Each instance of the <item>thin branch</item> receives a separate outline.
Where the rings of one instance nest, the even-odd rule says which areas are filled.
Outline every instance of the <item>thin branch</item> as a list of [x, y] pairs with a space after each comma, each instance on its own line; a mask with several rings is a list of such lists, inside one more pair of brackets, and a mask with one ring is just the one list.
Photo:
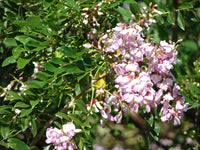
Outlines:
[[[33, 140], [31, 144], [30, 145], [31, 147], [37, 144], [37, 142], [41, 139], [44, 134], [46, 130], [53, 122], [59, 118], [60, 117], [55, 116], [52, 118], [47, 122], [46, 123], [42, 129]], [[86, 91], [91, 88], [93, 84], [94, 84], [99, 80], [107, 76], [108, 75], [113, 74], [111, 73], [105, 73], [103, 74], [99, 77], [93, 80], [92, 82], [88, 84], [82, 92], [75, 97], [74, 98], [72, 102], [75, 100], [79, 99], [82, 95], [83, 96]], [[68, 104], [70, 105], [65, 105], [63, 109], [60, 109], [62, 110], [58, 112], [66, 113], [67, 111], [72, 105]]]

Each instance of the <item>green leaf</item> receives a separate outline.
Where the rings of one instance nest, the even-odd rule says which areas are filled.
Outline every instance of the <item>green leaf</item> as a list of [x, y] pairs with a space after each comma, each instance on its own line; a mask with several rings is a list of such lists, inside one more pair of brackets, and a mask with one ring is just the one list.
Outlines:
[[86, 76], [89, 74], [87, 73], [83, 73], [85, 74], [80, 74], [77, 78], [78, 82]]
[[129, 18], [127, 19], [132, 19], [131, 13], [126, 9], [122, 7], [118, 6], [118, 8], [116, 10], [123, 16]]
[[173, 14], [174, 13], [170, 12], [167, 17], [167, 20], [170, 24], [175, 25], [174, 18], [173, 19]]
[[74, 58], [76, 57], [76, 52], [75, 54], [74, 50], [69, 47], [66, 47], [64, 46], [62, 47], [63, 51], [62, 51], [67, 57]]
[[134, 0], [126, 0], [122, 3], [127, 3], [131, 4], [132, 3], [136, 4], [138, 3]]
[[[32, 52], [34, 52], [34, 51], [39, 51], [42, 50], [46, 48], [46, 46], [40, 46], [40, 42], [39, 45], [36, 47], [37, 44], [35, 44], [34, 46], [37, 48], [33, 48], [33, 49], [31, 49]], [[29, 45], [30, 47], [31, 45]], [[30, 44], [30, 43], [29, 43]], [[32, 44], [33, 44], [33, 43]]]
[[185, 25], [182, 15], [180, 11], [178, 11], [177, 22], [179, 27], [183, 30], [185, 30]]
[[160, 132], [160, 127], [158, 123], [156, 121], [155, 124], [154, 131], [155, 131], [158, 136]]
[[46, 41], [42, 42], [38, 40], [37, 40], [34, 38], [28, 37], [28, 40], [25, 42], [26, 46], [37, 47], [35, 48], [31, 48], [33, 49], [28, 48], [29, 52], [30, 50], [33, 51], [39, 51], [39, 49], [43, 49], [46, 48], [47, 44], [48, 46], [49, 41]]
[[4, 61], [3, 60], [2, 67], [6, 66], [10, 64], [16, 63], [16, 58], [17, 60], [16, 56], [9, 56], [11, 57], [7, 57]]
[[5, 139], [8, 137], [9, 133], [9, 125], [4, 126], [6, 125], [2, 125], [0, 129], [2, 137]]
[[12, 138], [8, 140], [9, 144], [9, 147], [15, 150], [30, 150], [28, 146], [23, 142], [21, 140], [14, 138]]
[[6, 91], [5, 93], [9, 94], [11, 99], [14, 100], [22, 100], [24, 99], [15, 92], [13, 91]]
[[14, 38], [6, 38], [3, 43], [7, 46], [17, 46], [17, 44]]
[[32, 107], [32, 109], [41, 101], [38, 99], [36, 100], [30, 100], [30, 103]]
[[177, 8], [182, 9], [186, 9], [193, 8], [193, 6], [190, 2], [186, 2], [182, 4]]
[[158, 15], [157, 18], [162, 25], [164, 22], [164, 20], [162, 16], [160, 15]]
[[45, 69], [51, 72], [57, 72], [58, 68], [51, 63], [47, 63], [43, 65]]
[[192, 104], [191, 108], [195, 108], [200, 106], [200, 103], [195, 102], [195, 103]]
[[28, 119], [24, 118], [21, 118], [21, 127], [24, 132], [28, 127], [29, 125], [29, 123]]
[[17, 25], [21, 27], [28, 26], [29, 25], [27, 21], [16, 20], [12, 23], [15, 25]]
[[52, 84], [55, 86], [60, 86], [63, 82], [63, 80], [64, 82], [63, 77], [59, 77], [61, 78], [57, 78], [55, 82]]
[[63, 119], [69, 120], [70, 119], [67, 114], [60, 112], [58, 112], [54, 115], [62, 119], [65, 118]]
[[69, 114], [68, 117], [70, 117], [71, 120], [78, 124], [81, 124], [81, 122], [79, 118], [80, 116], [76, 114]]
[[1, 145], [5, 147], [9, 148], [8, 142], [7, 144], [5, 141], [1, 140], [0, 142], [0, 146]]
[[44, 0], [43, 4], [45, 8], [47, 8], [53, 4], [54, 2], [54, 0]]
[[27, 18], [26, 21], [27, 21], [29, 26], [34, 27], [38, 26], [38, 25], [40, 22], [40, 17], [38, 16], [31, 16]]
[[20, 117], [24, 117], [28, 115], [32, 112], [32, 108], [28, 109], [22, 109], [21, 112]]
[[34, 74], [36, 77], [36, 78], [44, 81], [48, 79], [51, 75], [45, 72], [38, 72]]
[[89, 120], [86, 120], [85, 122], [81, 124], [81, 127], [85, 128], [86, 127], [91, 128], [91, 126], [89, 122]]
[[46, 84], [47, 83], [43, 81], [33, 80], [31, 81], [26, 82], [23, 84], [28, 85], [28, 88], [43, 88]]
[[83, 70], [81, 70], [77, 65], [73, 64], [69, 64], [65, 66], [61, 68], [68, 73], [71, 73], [69, 74], [74, 73], [81, 73], [85, 71]]
[[67, 5], [70, 7], [75, 8], [73, 9], [79, 10], [79, 6], [77, 5], [76, 4], [74, 0], [65, 0], [69, 3]]
[[76, 95], [77, 95], [81, 93], [80, 84], [76, 84], [75, 87], [75, 91]]
[[32, 146], [30, 150], [41, 150], [35, 146], [33, 148]]
[[[8, 115], [12, 113], [11, 110], [12, 107], [11, 107], [7, 105], [4, 105], [0, 106], [0, 114], [4, 115], [2, 114], [4, 114]], [[8, 110], [7, 111], [7, 109], [8, 109]]]
[[151, 116], [148, 116], [147, 121], [151, 127], [152, 127], [154, 123], [154, 119], [152, 114]]
[[32, 119], [32, 132], [34, 138], [37, 134], [37, 127], [35, 119]]
[[27, 108], [31, 106], [23, 102], [18, 102], [13, 106], [16, 108]]
[[67, 63], [64, 59], [56, 57], [54, 57], [51, 61], [52, 63], [60, 65], [61, 64], [66, 64]]
[[20, 35], [18, 36], [17, 36], [14, 38], [24, 44], [26, 44], [31, 38], [25, 35]]
[[134, 14], [137, 19], [138, 19], [140, 12], [140, 6], [136, 3], [138, 2], [133, 1], [133, 3], [130, 3], [130, 9], [133, 14]]
[[81, 100], [76, 100], [75, 103], [80, 109], [80, 110], [85, 112], [86, 111], [86, 107], [85, 103]]
[[44, 147], [43, 146], [43, 150], [51, 150], [53, 148], [51, 146], [53, 145], [49, 145]]
[[83, 142], [81, 138], [78, 145], [78, 146], [80, 150], [84, 149], [83, 148]]
[[61, 129], [62, 129], [62, 126], [59, 122], [55, 121], [54, 122], [55, 126], [56, 126]]
[[159, 139], [157, 135], [155, 134], [153, 133], [155, 132], [150, 132], [151, 137], [156, 141], [159, 141]]
[[20, 56], [21, 52], [23, 52], [23, 49], [20, 47], [16, 47], [12, 49], [12, 55], [16, 57], [16, 56]]
[[173, 147], [169, 148], [169, 150], [181, 150], [181, 148], [179, 147]]
[[22, 57], [18, 59], [17, 64], [17, 68], [20, 69], [24, 68], [31, 60], [32, 58], [33, 60], [33, 57], [29, 58], [22, 58]]
[[198, 45], [195, 41], [191, 40], [187, 40], [183, 42], [183, 49], [184, 51], [192, 54], [198, 51]]
[[195, 85], [193, 83], [189, 83], [189, 87], [191, 91], [192, 94], [198, 96], [200, 96], [200, 88], [199, 88]]

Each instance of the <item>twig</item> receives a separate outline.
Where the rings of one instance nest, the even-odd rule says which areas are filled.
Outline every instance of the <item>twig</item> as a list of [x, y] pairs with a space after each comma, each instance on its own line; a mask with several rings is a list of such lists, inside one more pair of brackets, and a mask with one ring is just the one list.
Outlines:
[[[31, 144], [30, 145], [31, 147], [37, 144], [37, 142], [41, 139], [44, 134], [46, 130], [54, 121], [58, 119], [58, 118], [59, 117], [55, 116], [52, 118], [47, 122], [46, 123], [42, 129], [33, 140]], [[105, 77], [110, 74], [112, 73], [107, 73], [106, 75], [105, 73], [103, 74], [99, 77], [95, 79], [85, 87], [85, 89], [79, 94], [75, 97], [74, 96], [74, 100], [76, 100], [80, 98], [82, 96], [83, 96], [86, 91], [91, 88], [91, 86], [99, 80]], [[65, 105], [63, 109], [61, 109], [61, 111], [58, 112], [66, 113], [67, 111], [71, 106], [69, 105]]]

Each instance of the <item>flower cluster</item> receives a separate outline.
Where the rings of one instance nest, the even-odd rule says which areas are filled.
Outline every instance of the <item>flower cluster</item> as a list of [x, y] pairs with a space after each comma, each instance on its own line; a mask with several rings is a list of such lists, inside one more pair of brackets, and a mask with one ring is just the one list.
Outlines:
[[81, 129], [76, 129], [75, 125], [71, 122], [66, 123], [68, 124], [63, 125], [63, 129], [59, 129], [55, 127], [53, 129], [52, 127], [47, 129], [46, 134], [47, 137], [46, 142], [48, 144], [52, 143], [55, 147], [55, 149], [60, 150], [65, 150], [67, 148], [70, 150], [76, 149], [77, 148], [75, 144], [76, 143], [71, 142], [71, 140], [75, 134], [81, 131]]
[[[101, 127], [105, 127], [104, 122], [106, 119], [109, 119], [110, 121], [114, 121], [114, 117], [110, 114], [111, 112], [111, 107], [107, 104], [102, 101], [102, 104], [100, 104], [100, 102], [96, 99], [95, 98], [92, 104], [92, 106], [95, 110], [95, 112], [100, 112], [101, 116], [100, 117], [100, 123]], [[91, 108], [89, 104], [85, 105], [87, 106], [87, 110], [90, 110]]]
[[[101, 7], [102, 3], [100, 3], [98, 4], [94, 7], [92, 12], [94, 13], [90, 13], [90, 8], [88, 7], [81, 9], [85, 12], [81, 14], [83, 15], [81, 16], [84, 16], [83, 22], [86, 26], [88, 23], [93, 27], [97, 27], [95, 26], [99, 27], [100, 25], [98, 22], [97, 18], [94, 16], [100, 16], [104, 14], [101, 10], [100, 5]], [[90, 14], [93, 14], [91, 17]]]
[[162, 115], [161, 120], [164, 121], [174, 120], [174, 125], [178, 125], [183, 117], [183, 111], [185, 111], [188, 105], [185, 101], [183, 96], [179, 94], [180, 87], [174, 82], [174, 78], [170, 71], [173, 67], [176, 61], [177, 56], [177, 52], [175, 48], [175, 44], [170, 44], [165, 41], [161, 41], [159, 45], [146, 42], [143, 36], [142, 27], [137, 24], [133, 24], [132, 26], [126, 26], [125, 24], [119, 23], [113, 30], [112, 35], [107, 35], [107, 37], [102, 39], [106, 46], [103, 50], [106, 54], [107, 58], [112, 58], [114, 61], [112, 66], [117, 76], [115, 80], [117, 91], [107, 99], [107, 104], [111, 103], [116, 106], [115, 110], [119, 112], [117, 118], [122, 118], [121, 116], [127, 113], [127, 108], [137, 113], [139, 108], [142, 106], [145, 106], [147, 112], [150, 112], [152, 108], [162, 105], [160, 113]]

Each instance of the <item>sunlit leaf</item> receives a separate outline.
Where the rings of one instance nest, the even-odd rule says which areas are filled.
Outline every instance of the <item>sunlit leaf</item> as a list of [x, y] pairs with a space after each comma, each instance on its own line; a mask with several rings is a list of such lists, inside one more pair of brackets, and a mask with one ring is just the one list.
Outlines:
[[3, 43], [7, 46], [17, 46], [17, 44], [14, 38], [6, 38]]
[[73, 64], [69, 64], [63, 67], [61, 68], [68, 73], [81, 73], [85, 71], [83, 70], [81, 70], [77, 65]]
[[73, 8], [77, 10], [79, 10], [79, 6], [76, 4], [74, 0], [65, 0], [68, 2], [68, 6]]
[[24, 117], [28, 115], [32, 112], [32, 108], [28, 109], [22, 109], [20, 115], [20, 117]]
[[46, 82], [44, 81], [33, 80], [31, 81], [26, 82], [23, 84], [28, 85], [29, 88], [43, 88], [46, 84]]
[[9, 133], [9, 125], [1, 125], [0, 128], [1, 133], [2, 137], [6, 139], [8, 137]]
[[53, 4], [54, 2], [54, 0], [44, 0], [43, 3], [44, 7], [47, 8]]
[[66, 119], [69, 120], [70, 119], [67, 114], [60, 112], [58, 112], [54, 115], [62, 119]]
[[185, 2], [178, 7], [180, 9], [186, 9], [193, 8], [193, 5], [189, 2]]
[[24, 99], [15, 92], [13, 91], [6, 91], [7, 94], [9, 94], [11, 99], [15, 100], [19, 99], [23, 100]]
[[137, 2], [134, 1], [130, 3], [130, 9], [133, 14], [134, 14], [137, 19], [138, 19], [138, 18], [140, 11], [140, 7]]
[[179, 27], [183, 30], [185, 30], [185, 25], [182, 15], [180, 11], [178, 11], [177, 22]]
[[27, 108], [31, 106], [23, 102], [18, 102], [13, 106], [16, 108]]
[[76, 57], [76, 53], [73, 51], [74, 50], [69, 47], [67, 47], [63, 46], [62, 48], [63, 50], [63, 54], [64, 52], [65, 56], [72, 58], [75, 58]]
[[27, 118], [21, 118], [21, 127], [24, 132], [28, 127], [29, 125], [29, 122]]
[[86, 111], [86, 104], [81, 100], [76, 100], [75, 102], [78, 107], [79, 107], [81, 111]]
[[16, 138], [12, 138], [8, 140], [9, 144], [10, 147], [15, 150], [30, 150], [28, 146], [23, 142], [20, 140]]
[[32, 132], [34, 138], [37, 134], [37, 127], [35, 119], [33, 118], [31, 122], [32, 124]]
[[68, 115], [71, 120], [78, 124], [81, 124], [81, 121], [79, 115], [75, 114], [70, 114]]
[[129, 18], [127, 19], [131, 19], [132, 18], [131, 14], [128, 10], [124, 8], [119, 6], [116, 10], [123, 16]]
[[2, 67], [4, 67], [10, 64], [16, 63], [16, 58], [17, 60], [16, 56], [9, 56], [11, 57], [7, 57], [4, 61], [3, 60]]
[[174, 18], [173, 17], [173, 13], [169, 12], [171, 13], [168, 13], [167, 20], [170, 24], [175, 25]]
[[34, 27], [38, 26], [38, 25], [40, 22], [40, 17], [38, 16], [31, 16], [27, 18], [26, 21], [28, 22], [29, 26]]

